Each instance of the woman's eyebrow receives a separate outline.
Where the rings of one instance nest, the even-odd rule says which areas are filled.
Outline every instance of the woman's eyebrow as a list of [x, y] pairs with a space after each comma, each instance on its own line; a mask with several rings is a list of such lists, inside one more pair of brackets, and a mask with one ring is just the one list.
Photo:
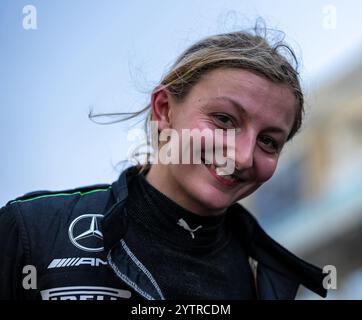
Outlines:
[[208, 99], [211, 100], [225, 100], [230, 103], [236, 108], [238, 109], [238, 111], [244, 115], [247, 115], [247, 113], [242, 105], [237, 101], [229, 97], [225, 96], [218, 96], [220, 97], [215, 97]]
[[[223, 100], [229, 102], [237, 111], [240, 114], [244, 117], [248, 119], [250, 119], [250, 117], [243, 106], [237, 101], [227, 96], [216, 96], [218, 97], [213, 97], [208, 100]], [[288, 131], [283, 129], [283, 128], [271, 126], [267, 128], [267, 131], [269, 131], [277, 133], [282, 133], [286, 135]]]
[[224, 100], [230, 103], [237, 111], [239, 113], [243, 116], [249, 118], [249, 117], [246, 111], [242, 105], [237, 101], [229, 97], [225, 96], [218, 96], [216, 97], [211, 98], [208, 100]]

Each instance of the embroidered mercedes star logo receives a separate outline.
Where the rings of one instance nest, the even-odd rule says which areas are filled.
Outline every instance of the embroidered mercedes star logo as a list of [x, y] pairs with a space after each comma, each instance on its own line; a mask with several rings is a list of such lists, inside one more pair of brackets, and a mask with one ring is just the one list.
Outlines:
[[85, 214], [80, 216], [73, 220], [69, 227], [68, 233], [71, 242], [78, 248], [85, 251], [92, 252], [98, 252], [104, 250], [103, 245], [103, 235], [99, 228], [98, 222], [104, 216], [100, 214]]

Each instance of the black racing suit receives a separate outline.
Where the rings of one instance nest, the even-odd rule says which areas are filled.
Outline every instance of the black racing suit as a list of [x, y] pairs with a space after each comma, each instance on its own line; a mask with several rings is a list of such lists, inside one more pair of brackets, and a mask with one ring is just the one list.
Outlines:
[[[140, 299], [163, 299], [162, 290], [142, 262], [135, 256], [127, 245], [127, 224], [124, 218], [124, 205], [128, 196], [127, 187], [129, 177], [135, 174], [135, 166], [124, 171], [116, 182], [110, 185], [96, 185], [58, 192], [40, 191], [27, 194], [7, 203], [0, 211], [0, 299], [42, 299], [60, 300], [71, 299], [75, 300]], [[258, 299], [294, 299], [300, 284], [325, 297], [327, 292], [322, 285], [324, 275], [322, 270], [298, 258], [278, 244], [265, 233], [250, 213], [237, 203], [232, 206], [235, 231], [241, 236], [240, 241], [247, 244], [247, 252], [253, 268]]]

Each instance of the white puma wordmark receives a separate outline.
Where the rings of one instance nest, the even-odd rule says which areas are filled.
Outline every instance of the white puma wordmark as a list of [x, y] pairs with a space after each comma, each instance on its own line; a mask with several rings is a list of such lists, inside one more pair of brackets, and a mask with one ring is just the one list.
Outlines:
[[195, 232], [199, 229], [203, 227], [201, 225], [195, 228], [196, 229], [191, 229], [187, 223], [184, 219], [179, 219], [177, 223], [179, 225], [185, 229], [190, 232], [193, 239], [195, 238], [194, 233]]

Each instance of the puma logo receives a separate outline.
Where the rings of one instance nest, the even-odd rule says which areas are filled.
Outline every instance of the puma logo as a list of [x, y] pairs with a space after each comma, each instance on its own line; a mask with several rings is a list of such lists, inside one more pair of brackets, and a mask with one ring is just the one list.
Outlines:
[[178, 225], [182, 227], [186, 230], [190, 232], [191, 234], [192, 239], [194, 239], [195, 238], [194, 233], [195, 232], [199, 229], [203, 227], [201, 225], [195, 228], [196, 229], [191, 229], [187, 223], [184, 219], [179, 219], [177, 223]]

